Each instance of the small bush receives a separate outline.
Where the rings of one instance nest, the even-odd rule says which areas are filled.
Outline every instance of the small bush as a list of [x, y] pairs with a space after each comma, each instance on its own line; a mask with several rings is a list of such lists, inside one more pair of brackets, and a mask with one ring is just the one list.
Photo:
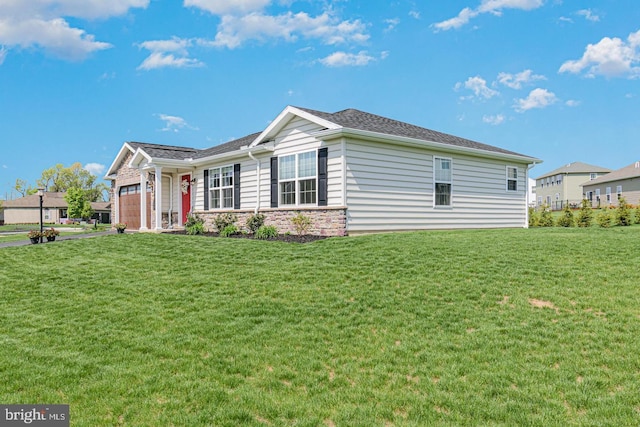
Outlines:
[[577, 215], [577, 226], [586, 228], [591, 226], [593, 219], [593, 212], [590, 201], [583, 198], [581, 208]]
[[274, 226], [269, 226], [261, 225], [255, 233], [254, 237], [257, 239], [268, 240], [266, 239], [274, 238], [278, 236], [278, 231], [276, 227]]
[[635, 219], [634, 223], [636, 224], [640, 224], [640, 204], [638, 204], [635, 209]]
[[597, 215], [596, 220], [598, 224], [601, 228], [607, 228], [611, 227], [611, 216], [609, 210], [605, 208], [605, 209], [600, 210], [602, 211]]
[[234, 224], [230, 224], [226, 226], [220, 231], [220, 236], [223, 237], [229, 237], [233, 235], [238, 234], [239, 232], [238, 228]]
[[204, 221], [201, 217], [196, 214], [187, 214], [187, 220], [185, 224], [185, 230], [188, 235], [195, 235], [204, 234], [205, 230], [204, 225]]
[[298, 211], [298, 214], [291, 219], [292, 224], [293, 224], [297, 234], [302, 235], [307, 234], [308, 231], [311, 225], [311, 219]]
[[265, 216], [262, 214], [252, 214], [247, 218], [246, 223], [247, 228], [249, 229], [251, 233], [255, 234], [260, 227], [263, 226], [265, 220]]
[[214, 219], [214, 224], [217, 230], [221, 233], [226, 227], [230, 225], [234, 225], [237, 220], [237, 216], [232, 213], [221, 214], [217, 215]]
[[618, 201], [618, 206], [615, 217], [616, 221], [616, 225], [623, 226], [630, 226], [632, 223], [632, 217], [631, 210], [624, 197], [620, 197]]
[[551, 227], [555, 224], [554, 223], [553, 217], [550, 209], [548, 205], [544, 204], [540, 207], [540, 214], [538, 224], [538, 226], [543, 227]]
[[561, 227], [573, 227], [575, 224], [574, 214], [567, 204], [562, 210], [561, 215], [557, 218], [556, 222], [556, 226]]
[[534, 207], [529, 207], [528, 210], [529, 215], [528, 216], [528, 223], [529, 227], [535, 227], [539, 226], [539, 216], [537, 212]]

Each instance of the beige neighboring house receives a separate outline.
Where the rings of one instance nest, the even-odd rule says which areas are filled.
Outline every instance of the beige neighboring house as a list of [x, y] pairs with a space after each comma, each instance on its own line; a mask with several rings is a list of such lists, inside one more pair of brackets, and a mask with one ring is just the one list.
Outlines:
[[[5, 224], [28, 224], [39, 223], [40, 219], [40, 200], [38, 194], [33, 194], [18, 199], [3, 201]], [[45, 192], [43, 198], [43, 222], [49, 224], [58, 224], [66, 222], [68, 205], [64, 198], [65, 192]], [[92, 205], [95, 213], [92, 219], [98, 219], [102, 223], [110, 223], [111, 202], [93, 202]]]
[[541, 176], [536, 179], [536, 184], [535, 191], [537, 199], [537, 206], [544, 204], [550, 206], [552, 210], [562, 210], [567, 204], [572, 207], [579, 207], [583, 198], [583, 192], [582, 185], [601, 176], [608, 174], [611, 170], [609, 169], [580, 162], [572, 162]]
[[617, 206], [619, 197], [624, 197], [627, 203], [632, 204], [640, 204], [640, 160], [627, 166], [600, 177], [594, 180], [587, 182], [582, 185], [584, 197], [591, 201], [593, 207]]

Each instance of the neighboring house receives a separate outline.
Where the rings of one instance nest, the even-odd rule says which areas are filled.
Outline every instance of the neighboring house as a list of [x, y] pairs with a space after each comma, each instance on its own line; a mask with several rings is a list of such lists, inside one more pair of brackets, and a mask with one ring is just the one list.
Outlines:
[[[22, 224], [39, 223], [40, 219], [40, 200], [38, 194], [34, 194], [13, 200], [7, 200], [3, 202], [5, 217], [5, 224]], [[64, 198], [65, 192], [45, 192], [43, 198], [43, 222], [50, 224], [57, 224], [66, 222], [68, 204]], [[111, 202], [95, 202], [91, 204], [95, 212], [93, 219], [98, 219], [103, 223], [110, 223], [111, 206]]]
[[580, 162], [574, 162], [563, 166], [537, 178], [535, 188], [538, 206], [545, 204], [553, 210], [560, 210], [567, 205], [571, 207], [579, 207], [583, 198], [582, 185], [587, 181], [595, 179], [612, 171], [609, 169]]
[[247, 216], [259, 212], [266, 216], [265, 224], [276, 226], [280, 232], [294, 231], [290, 219], [299, 212], [312, 219], [311, 233], [325, 235], [399, 230], [470, 228], [527, 227], [527, 181], [529, 169], [542, 160], [524, 155], [353, 109], [330, 113], [288, 106], [282, 111], [265, 130], [209, 149], [199, 149], [133, 142], [124, 143], [107, 173], [106, 179], [112, 180], [113, 222], [126, 222], [130, 229], [157, 230], [184, 226], [188, 213], [192, 212], [205, 218], [207, 228], [213, 228], [213, 221], [218, 214], [231, 212], [237, 215], [237, 226], [244, 226]]
[[640, 161], [639, 161], [600, 177], [594, 180], [582, 184], [584, 197], [591, 201], [592, 207], [618, 206], [618, 199], [623, 196], [628, 204], [640, 204]]

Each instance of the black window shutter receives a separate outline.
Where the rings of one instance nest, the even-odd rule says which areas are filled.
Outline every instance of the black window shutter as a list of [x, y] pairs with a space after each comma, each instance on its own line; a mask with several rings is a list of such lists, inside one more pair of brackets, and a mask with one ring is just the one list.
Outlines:
[[328, 149], [329, 148], [325, 147], [318, 150], [318, 206], [327, 206], [328, 202], [328, 168], [327, 164], [328, 156]]
[[209, 170], [205, 168], [204, 173], [204, 210], [209, 210]]
[[272, 209], [278, 207], [278, 157], [271, 157], [270, 167], [271, 179], [270, 179], [271, 205]]
[[240, 164], [234, 164], [233, 186], [234, 188], [234, 202], [233, 200], [234, 205], [234, 209], [240, 209]]

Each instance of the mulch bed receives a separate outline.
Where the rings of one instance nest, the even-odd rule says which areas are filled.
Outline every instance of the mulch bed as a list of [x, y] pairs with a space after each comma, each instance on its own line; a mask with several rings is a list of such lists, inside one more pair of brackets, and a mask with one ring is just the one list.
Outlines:
[[[305, 235], [281, 234], [276, 237], [267, 239], [265, 240], [272, 241], [278, 241], [290, 243], [308, 243], [328, 238], [331, 236]], [[238, 234], [227, 237], [228, 238], [250, 239], [254, 239], [253, 235], [247, 234]], [[212, 232], [208, 232], [201, 235], [208, 237], [220, 237], [219, 233]], [[187, 234], [185, 230], [178, 230], [169, 232], [172, 234], [176, 234], [185, 235]]]

